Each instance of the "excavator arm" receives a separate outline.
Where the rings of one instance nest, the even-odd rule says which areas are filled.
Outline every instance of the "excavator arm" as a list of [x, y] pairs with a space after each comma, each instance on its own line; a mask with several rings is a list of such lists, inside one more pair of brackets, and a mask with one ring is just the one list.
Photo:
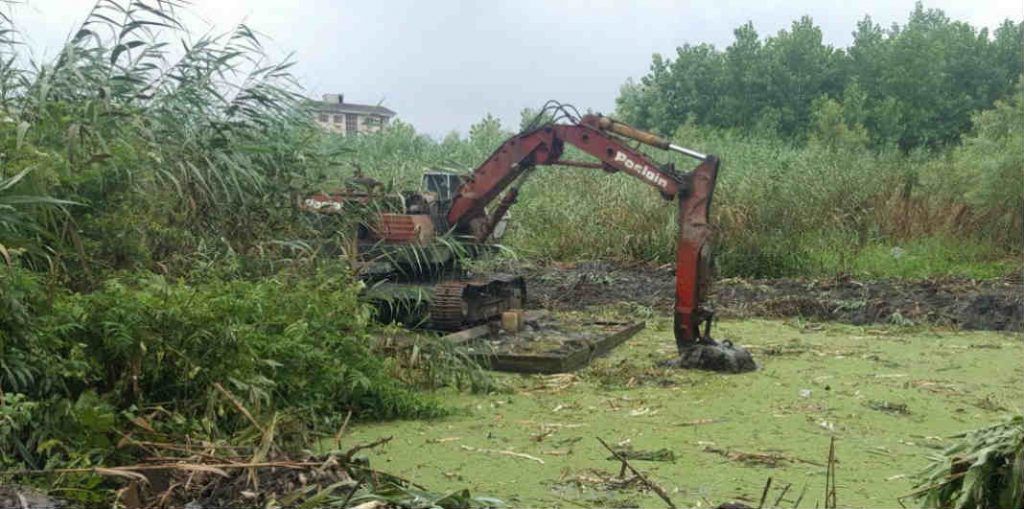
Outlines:
[[[485, 240], [519, 195], [517, 182], [538, 166], [560, 165], [592, 168], [626, 173], [657, 189], [663, 198], [678, 200], [678, 231], [676, 263], [675, 337], [681, 356], [700, 343], [714, 344], [710, 337], [712, 313], [704, 302], [710, 281], [711, 259], [709, 212], [719, 166], [718, 158], [674, 145], [662, 138], [600, 115], [586, 115], [574, 124], [548, 124], [512, 137], [504, 142], [460, 187], [447, 214], [447, 220], [456, 232], [481, 241]], [[677, 172], [670, 164], [658, 165], [642, 153], [627, 146], [621, 138], [627, 138], [659, 148], [676, 151], [702, 161], [693, 171], [686, 173]], [[599, 162], [572, 161], [561, 158], [567, 143], [596, 158]], [[502, 192], [506, 193], [489, 214], [486, 209]]]

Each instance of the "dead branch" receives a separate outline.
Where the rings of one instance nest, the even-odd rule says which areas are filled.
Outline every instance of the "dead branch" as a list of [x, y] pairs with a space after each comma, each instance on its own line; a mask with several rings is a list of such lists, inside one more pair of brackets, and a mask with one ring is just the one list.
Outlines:
[[393, 438], [393, 436], [387, 436], [370, 443], [357, 445], [346, 452], [343, 456], [343, 463], [350, 463], [354, 455], [361, 450], [371, 449], [390, 442]]
[[227, 398], [236, 408], [242, 414], [260, 431], [261, 435], [265, 435], [266, 431], [256, 420], [252, 415], [233, 394], [223, 387], [219, 382], [216, 382], [212, 385]]
[[334, 437], [334, 448], [336, 449], [340, 448], [340, 442], [342, 437], [346, 431], [351, 417], [353, 413], [352, 410], [349, 410], [341, 426], [337, 432]]
[[2, 475], [18, 476], [82, 473], [94, 473], [99, 474], [128, 472], [172, 470], [206, 471], [212, 469], [276, 468], [301, 468], [319, 466], [322, 462], [273, 461], [269, 462], [237, 463], [214, 463], [210, 464], [184, 463], [145, 464], [112, 467], [68, 468], [41, 470], [22, 470], [6, 471]]
[[766, 501], [772, 482], [772, 477], [768, 477], [765, 485], [763, 489], [762, 495], [760, 501], [758, 505], [758, 509], [762, 509]]
[[514, 451], [476, 448], [464, 445], [459, 447], [468, 451], [481, 453], [502, 455], [534, 461], [541, 464], [545, 464], [545, 462], [540, 458], [523, 453], [519, 453]]
[[665, 490], [645, 476], [645, 475], [630, 464], [627, 459], [622, 456], [607, 444], [604, 440], [599, 437], [595, 437], [610, 453], [635, 475], [647, 486], [653, 490], [668, 506], [671, 509], [677, 509]]

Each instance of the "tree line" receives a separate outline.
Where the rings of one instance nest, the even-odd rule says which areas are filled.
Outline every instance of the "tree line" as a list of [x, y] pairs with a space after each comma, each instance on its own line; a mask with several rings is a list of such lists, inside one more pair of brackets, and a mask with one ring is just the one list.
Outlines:
[[806, 15], [775, 35], [762, 39], [750, 21], [734, 30], [735, 41], [723, 50], [706, 43], [679, 46], [673, 59], [655, 53], [649, 72], [638, 81], [626, 81], [617, 100], [618, 113], [628, 122], [669, 135], [685, 123], [768, 134], [803, 141], [813, 132], [815, 121], [823, 109], [834, 110], [837, 106], [844, 121], [852, 128], [865, 131], [873, 147], [897, 146], [905, 150], [920, 147], [939, 147], [958, 142], [962, 134], [970, 129], [972, 114], [992, 107], [996, 100], [1012, 94], [1022, 72], [1022, 23], [1007, 19], [993, 31], [951, 19], [940, 9], [927, 9], [919, 2], [905, 24], [885, 28], [867, 17], [857, 23], [851, 47], [838, 49], [823, 42], [822, 30]]

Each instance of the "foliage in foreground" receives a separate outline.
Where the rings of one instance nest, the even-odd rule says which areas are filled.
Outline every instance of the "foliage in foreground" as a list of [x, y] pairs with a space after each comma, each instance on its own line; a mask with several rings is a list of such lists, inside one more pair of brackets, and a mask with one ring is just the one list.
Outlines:
[[254, 281], [236, 280], [191, 284], [169, 281], [159, 275], [134, 275], [107, 281], [102, 288], [89, 294], [46, 295], [40, 280], [24, 271], [5, 269], [0, 273], [4, 321], [0, 330], [0, 385], [3, 389], [5, 418], [0, 423], [0, 457], [4, 465], [102, 464], [118, 453], [109, 447], [117, 440], [116, 431], [134, 417], [154, 412], [175, 416], [168, 425], [182, 431], [225, 436], [252, 424], [234, 409], [239, 404], [257, 419], [277, 414], [302, 422], [306, 429], [333, 429], [350, 410], [357, 418], [381, 419], [438, 415], [440, 407], [391, 375], [396, 366], [374, 353], [367, 329], [369, 311], [357, 301], [357, 287], [345, 276], [323, 271], [310, 277], [284, 273]]
[[[226, 441], [272, 429], [290, 437], [289, 446], [307, 447], [309, 433], [334, 432], [350, 411], [354, 420], [426, 417], [444, 412], [437, 401], [416, 389], [448, 384], [473, 389], [489, 388], [491, 380], [449, 345], [417, 345], [412, 354], [381, 350], [371, 338], [368, 307], [356, 300], [362, 285], [335, 261], [319, 257], [319, 245], [337, 242], [338, 226], [298, 211], [297, 198], [317, 189], [322, 173], [338, 161], [304, 107], [306, 102], [288, 70], [291, 62], [269, 59], [255, 33], [243, 25], [225, 34], [194, 37], [185, 29], [183, 6], [176, 1], [100, 0], [54, 58], [43, 62], [23, 57], [20, 34], [0, 3], [0, 394], [0, 466], [36, 468], [110, 466], [151, 451], [119, 447], [122, 438], [140, 428], [191, 441]], [[95, 476], [73, 488], [95, 488]]]
[[304, 107], [304, 100], [288, 71], [291, 63], [270, 60], [256, 34], [243, 25], [223, 35], [192, 36], [185, 28], [183, 7], [176, 2], [100, 0], [52, 60], [24, 59], [21, 37], [9, 15], [0, 10], [0, 366], [0, 465], [35, 468], [106, 465], [132, 459], [134, 453], [114, 446], [140, 417], [156, 430], [197, 438], [227, 439], [265, 420], [288, 422], [295, 435], [332, 428], [351, 411], [358, 420], [438, 415], [441, 407], [428, 396], [416, 393], [417, 370], [393, 377], [400, 366], [374, 350], [368, 332], [369, 310], [355, 299], [360, 287], [341, 267], [315, 271], [316, 251], [306, 242], [320, 234], [292, 205], [295, 197], [315, 187], [319, 173], [334, 161]]
[[931, 465], [918, 476], [919, 481], [917, 495], [924, 507], [950, 508], [963, 509], [969, 508], [988, 509], [1016, 507], [1024, 507], [1024, 416], [1018, 415], [1007, 419], [1001, 423], [967, 432], [956, 436], [959, 441], [934, 457]]

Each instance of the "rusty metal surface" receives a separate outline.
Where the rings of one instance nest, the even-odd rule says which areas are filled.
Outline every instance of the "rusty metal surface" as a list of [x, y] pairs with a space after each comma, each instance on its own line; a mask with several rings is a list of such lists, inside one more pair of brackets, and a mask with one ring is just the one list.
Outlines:
[[676, 299], [674, 319], [674, 333], [679, 353], [702, 341], [710, 341], [710, 327], [713, 314], [706, 302], [711, 281], [711, 231], [709, 214], [720, 162], [712, 155], [690, 174], [691, 186], [690, 191], [680, 198], [677, 218], [679, 227], [676, 254]]
[[467, 280], [449, 281], [443, 282], [435, 286], [431, 302], [429, 322], [432, 328], [449, 331], [457, 330], [494, 319], [504, 311], [524, 308], [526, 299], [525, 282], [521, 276], [496, 275], [490, 277]]
[[657, 148], [667, 150], [670, 144], [669, 141], [652, 133], [640, 130], [626, 124], [604, 116], [597, 116], [596, 122], [599, 127], [624, 137], [638, 141]]
[[[459, 189], [447, 214], [447, 222], [461, 233], [474, 236], [477, 241], [483, 241], [488, 230], [486, 208], [524, 173], [537, 166], [563, 164], [561, 157], [566, 143], [573, 145], [585, 153], [598, 159], [600, 167], [611, 172], [619, 171], [635, 177], [657, 189], [664, 198], [672, 199], [681, 192], [681, 175], [669, 164], [659, 165], [644, 154], [626, 145], [624, 141], [611, 135], [600, 127], [601, 116], [587, 115], [577, 123], [549, 125], [511, 137], [500, 146], [478, 167]], [[591, 163], [568, 161], [569, 165], [595, 166]], [[630, 133], [640, 137], [643, 133], [634, 129]]]
[[450, 281], [441, 283], [435, 286], [431, 304], [429, 317], [432, 327], [443, 330], [457, 330], [464, 325], [466, 312], [464, 308], [463, 293], [467, 283], [463, 281]]
[[397, 243], [417, 245], [426, 245], [435, 238], [435, 231], [432, 219], [429, 215], [382, 213], [379, 217], [374, 232], [380, 240], [390, 243]]

